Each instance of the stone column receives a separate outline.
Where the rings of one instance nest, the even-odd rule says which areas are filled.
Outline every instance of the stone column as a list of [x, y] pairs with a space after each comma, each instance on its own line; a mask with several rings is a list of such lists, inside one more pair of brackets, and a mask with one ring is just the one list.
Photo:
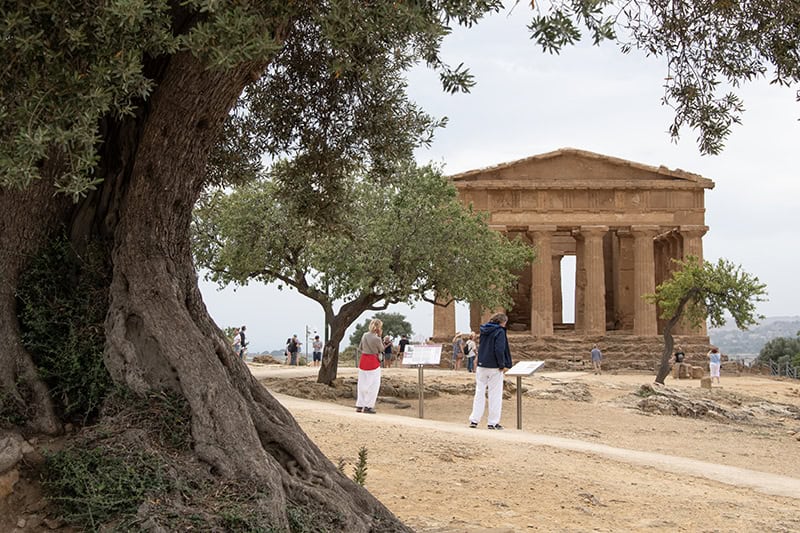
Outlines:
[[[703, 260], [703, 251], [702, 238], [708, 230], [707, 226], [696, 225], [694, 226], [680, 226], [680, 233], [683, 239], [683, 259], [690, 255], [696, 257], [702, 262]], [[704, 322], [698, 329], [691, 331], [687, 326], [686, 330], [698, 335], [707, 335], [707, 327]]]
[[[674, 273], [678, 270], [678, 266], [675, 260], [679, 260], [683, 257], [682, 252], [682, 243], [677, 231], [673, 230], [663, 236], [665, 244], [665, 275], [663, 280], [656, 276], [656, 285], [664, 281], [671, 280]], [[674, 326], [672, 331], [673, 335], [682, 335], [691, 333], [691, 329], [683, 319]], [[663, 331], [668, 321], [659, 317], [658, 320], [658, 331]]]
[[657, 336], [657, 313], [655, 304], [648, 302], [643, 298], [643, 294], [651, 294], [655, 292], [655, 270], [654, 239], [659, 230], [659, 226], [632, 226], [631, 230], [634, 237], [634, 334], [641, 336]]
[[691, 255], [696, 257], [702, 261], [703, 259], [703, 249], [702, 238], [707, 231], [709, 227], [696, 225], [697, 226], [680, 226], [680, 234], [683, 239], [683, 257]]
[[683, 258], [683, 245], [682, 240], [677, 232], [673, 231], [669, 234], [670, 242], [670, 278], [673, 272], [677, 269], [677, 267], [673, 260], [673, 259], [677, 260]]
[[[456, 331], [455, 300], [445, 306], [439, 305], [434, 305], [433, 320], [433, 338], [437, 340], [450, 339], [455, 335]], [[437, 295], [436, 302], [444, 302], [451, 298]]]
[[531, 299], [531, 335], [538, 336], [551, 336], [553, 332], [552, 258], [552, 234], [556, 231], [556, 226], [529, 226], [529, 230], [537, 255], [531, 266], [532, 270]]
[[470, 330], [473, 332], [478, 332], [481, 324], [484, 323], [481, 321], [482, 317], [482, 306], [477, 303], [470, 303]]
[[629, 230], [623, 229], [618, 229], [617, 233], [619, 245], [619, 270], [618, 274], [619, 282], [619, 293], [617, 297], [618, 308], [617, 309], [618, 317], [621, 321], [621, 328], [632, 333], [634, 325], [634, 299], [633, 295], [634, 283], [634, 241], [633, 236]]
[[584, 267], [586, 271], [585, 318], [585, 332], [589, 335], [604, 335], [606, 322], [604, 253], [603, 238], [608, 230], [608, 226], [581, 226], [580, 231], [584, 239], [584, 252], [585, 258]]
[[573, 230], [573, 235], [576, 245], [576, 267], [574, 285], [574, 328], [576, 332], [583, 332], [585, 329], [585, 291], [587, 283], [586, 279], [585, 258], [585, 252], [584, 239], [579, 230]]
[[554, 324], [558, 323], [559, 324], [563, 323], [563, 298], [562, 289], [561, 266], [563, 255], [552, 255], [551, 282], [552, 287], [553, 319]]

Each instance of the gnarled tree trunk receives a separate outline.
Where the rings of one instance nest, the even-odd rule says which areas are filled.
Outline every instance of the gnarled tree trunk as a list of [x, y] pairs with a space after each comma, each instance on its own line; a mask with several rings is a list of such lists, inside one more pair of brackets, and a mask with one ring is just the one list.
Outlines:
[[251, 481], [270, 495], [261, 514], [271, 517], [265, 527], [289, 530], [288, 505], [311, 505], [335, 515], [343, 531], [407, 531], [406, 527], [368, 492], [339, 472], [297, 425], [291, 415], [254, 379], [210, 318], [201, 297], [191, 256], [189, 232], [192, 209], [202, 187], [208, 154], [227, 115], [246, 84], [262, 73], [265, 64], [242, 65], [227, 71], [206, 69], [200, 60], [185, 52], [157, 62], [157, 89], [135, 118], [105, 124], [101, 166], [104, 180], [101, 190], [74, 206], [42, 183], [22, 193], [0, 190], [0, 250], [0, 337], [5, 341], [0, 353], [0, 388], [22, 402], [22, 395], [15, 384], [24, 381], [36, 399], [35, 429], [52, 433], [60, 429], [45, 387], [38, 377], [30, 356], [21, 348], [15, 297], [17, 283], [27, 257], [44, 245], [51, 229], [71, 215], [71, 237], [76, 241], [92, 237], [111, 244], [112, 276], [106, 325], [105, 362], [114, 380], [139, 392], [173, 390], [184, 396], [191, 408], [193, 449], [219, 476]]
[[684, 308], [693, 295], [689, 295], [680, 301], [675, 313], [668, 321], [665, 326], [663, 334], [664, 340], [664, 348], [656, 377], [655, 382], [664, 386], [664, 380], [669, 373], [671, 368], [670, 359], [673, 353], [674, 341], [672, 331], [682, 316]]
[[339, 357], [339, 347], [343, 339], [349, 323], [345, 324], [340, 320], [334, 318], [328, 319], [326, 316], [326, 326], [330, 332], [329, 336], [324, 347], [322, 362], [317, 378], [317, 382], [324, 384], [331, 385], [337, 376]]
[[113, 274], [106, 328], [106, 364], [114, 380], [138, 391], [172, 389], [185, 396], [191, 408], [194, 449], [199, 457], [213, 466], [218, 475], [253, 480], [269, 492], [271, 527], [288, 529], [287, 502], [310, 502], [332, 509], [342, 517], [343, 531], [368, 531], [375, 528], [376, 521], [395, 529], [405, 529], [395, 517], [367, 492], [343, 476], [302, 431], [288, 412], [253, 378], [242, 361], [232, 351], [218, 327], [211, 320], [201, 298], [191, 256], [189, 233], [192, 208], [201, 190], [207, 156], [225, 118], [245, 85], [259, 74], [264, 65], [245, 65], [229, 71], [206, 70], [200, 61], [188, 54], [172, 56], [152, 100], [136, 144], [136, 155], [126, 185], [115, 189], [121, 195], [112, 256]]
[[48, 389], [38, 374], [30, 354], [23, 348], [17, 313], [16, 291], [21, 275], [32, 257], [47, 241], [66, 219], [70, 205], [65, 198], [56, 196], [53, 187], [43, 179], [22, 191], [0, 188], [0, 341], [0, 395], [4, 396], [6, 402], [13, 402], [18, 410], [28, 414], [27, 419], [31, 430], [48, 434], [54, 434], [60, 431], [61, 426], [55, 415]]
[[[325, 311], [326, 330], [330, 332], [330, 336], [325, 345], [322, 364], [318, 373], [317, 383], [331, 385], [337, 376], [339, 348], [347, 329], [364, 311], [384, 309], [388, 306], [388, 302], [376, 309], [375, 302], [385, 298], [381, 296], [370, 293], [365, 293], [342, 305], [338, 313], [334, 314], [331, 302], [325, 303], [321, 302]], [[356, 363], [361, 355], [356, 354]]]
[[678, 319], [671, 319], [664, 328], [663, 338], [664, 336], [664, 347], [655, 382], [664, 386], [664, 380], [671, 370], [670, 360], [672, 356], [674, 344], [674, 339], [671, 331]]

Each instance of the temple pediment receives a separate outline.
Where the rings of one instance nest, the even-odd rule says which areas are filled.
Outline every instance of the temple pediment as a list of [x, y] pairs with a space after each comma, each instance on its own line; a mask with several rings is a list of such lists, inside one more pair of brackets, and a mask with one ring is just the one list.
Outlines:
[[596, 153], [572, 148], [564, 148], [554, 151], [485, 168], [472, 170], [449, 177], [459, 189], [488, 188], [517, 188], [521, 189], [536, 188], [590, 188], [594, 189], [613, 188], [695, 188], [710, 189], [714, 187], [713, 181], [696, 174], [677, 169], [673, 170], [662, 166], [656, 167]]

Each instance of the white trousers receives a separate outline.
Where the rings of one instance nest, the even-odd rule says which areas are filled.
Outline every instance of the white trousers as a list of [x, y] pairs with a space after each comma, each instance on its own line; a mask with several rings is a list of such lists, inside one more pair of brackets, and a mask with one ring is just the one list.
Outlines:
[[369, 371], [359, 369], [358, 373], [357, 392], [357, 400], [356, 407], [374, 408], [380, 387], [381, 377], [381, 368], [380, 367]]
[[476, 372], [476, 387], [472, 411], [469, 420], [476, 423], [480, 422], [484, 412], [486, 391], [488, 387], [488, 396], [489, 404], [487, 425], [494, 425], [500, 422], [502, 406], [503, 390], [503, 379], [504, 375], [498, 368], [491, 368], [477, 367]]

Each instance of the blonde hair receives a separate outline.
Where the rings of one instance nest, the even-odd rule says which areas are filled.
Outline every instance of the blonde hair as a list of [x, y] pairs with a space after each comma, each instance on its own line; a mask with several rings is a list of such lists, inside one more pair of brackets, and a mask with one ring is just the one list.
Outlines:
[[382, 332], [382, 321], [379, 319], [374, 319], [370, 322], [369, 327], [369, 331], [376, 334], [380, 335]]

